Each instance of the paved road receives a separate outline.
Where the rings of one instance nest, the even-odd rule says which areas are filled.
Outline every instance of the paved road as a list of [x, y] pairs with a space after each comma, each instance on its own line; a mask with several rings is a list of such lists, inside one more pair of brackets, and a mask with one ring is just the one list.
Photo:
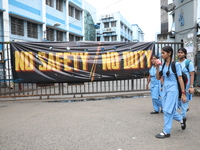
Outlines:
[[16, 101], [0, 102], [0, 149], [3, 150], [200, 150], [200, 97], [194, 97], [193, 101], [190, 104], [190, 110], [187, 117], [187, 129], [182, 131], [179, 123], [175, 121], [173, 123], [173, 127], [170, 138], [166, 139], [156, 139], [154, 135], [158, 133], [162, 130], [163, 122], [163, 114], [150, 115], [149, 112], [152, 111], [151, 101], [151, 97], [141, 97], [137, 98], [115, 99], [94, 101], [76, 102], [56, 102], [34, 101]]

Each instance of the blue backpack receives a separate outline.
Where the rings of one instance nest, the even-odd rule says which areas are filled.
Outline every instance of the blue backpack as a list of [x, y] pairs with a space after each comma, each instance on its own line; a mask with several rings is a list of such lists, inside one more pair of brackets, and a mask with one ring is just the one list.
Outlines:
[[[185, 63], [185, 66], [189, 73], [190, 73], [189, 69], [189, 65], [191, 61], [192, 60], [188, 60], [188, 58]], [[193, 84], [195, 87], [196, 81], [197, 73], [194, 71], [194, 84]]]

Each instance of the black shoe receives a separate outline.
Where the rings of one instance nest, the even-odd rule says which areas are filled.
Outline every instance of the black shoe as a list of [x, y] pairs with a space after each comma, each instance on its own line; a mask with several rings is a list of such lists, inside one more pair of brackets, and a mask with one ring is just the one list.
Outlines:
[[150, 114], [159, 114], [159, 112], [157, 111], [154, 111], [150, 112]]
[[163, 113], [163, 110], [161, 110], [160, 113]]
[[186, 128], [186, 120], [187, 120], [184, 116], [183, 120], [183, 124], [182, 122], [181, 125], [182, 130], [185, 130]]
[[154, 136], [157, 138], [163, 138], [161, 139], [166, 138], [170, 137], [170, 134], [166, 134], [163, 132], [160, 133]]

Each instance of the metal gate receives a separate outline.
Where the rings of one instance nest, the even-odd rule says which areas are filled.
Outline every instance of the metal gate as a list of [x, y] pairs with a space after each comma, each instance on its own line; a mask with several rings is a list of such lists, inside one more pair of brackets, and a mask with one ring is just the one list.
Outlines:
[[[10, 44], [9, 42], [3, 43], [1, 41], [0, 46], [0, 98], [13, 97], [29, 97], [38, 96], [41, 100], [45, 95], [45, 98], [53, 98], [53, 96], [59, 97], [67, 96], [71, 97], [75, 97], [80, 94], [80, 97], [88, 96], [92, 97], [99, 94], [106, 93], [110, 93], [110, 95], [114, 95], [119, 94], [125, 92], [134, 92], [139, 91], [143, 92], [148, 91], [146, 88], [147, 79], [146, 78], [138, 79], [134, 79], [134, 77], [131, 79], [123, 80], [107, 81], [87, 82], [79, 84], [58, 83], [50, 84], [25, 83], [14, 83], [13, 81], [11, 67]], [[155, 52], [157, 55], [161, 55], [161, 48], [167, 45], [171, 46], [174, 50], [174, 52], [173, 59], [174, 57], [175, 59], [177, 50], [184, 44], [180, 42], [178, 43], [155, 42]]]

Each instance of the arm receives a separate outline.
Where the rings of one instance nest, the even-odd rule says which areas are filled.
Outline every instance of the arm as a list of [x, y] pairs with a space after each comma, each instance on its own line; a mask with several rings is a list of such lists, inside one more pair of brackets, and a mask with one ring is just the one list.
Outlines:
[[194, 66], [192, 62], [190, 62], [189, 65], [188, 72], [189, 70], [190, 80], [190, 86], [189, 90], [188, 90], [190, 94], [194, 94], [194, 87], [193, 89], [194, 81]]
[[190, 72], [190, 85], [189, 92], [190, 94], [194, 94], [194, 90], [193, 86], [194, 82], [194, 71]]
[[150, 78], [150, 74], [147, 79], [146, 89], [148, 89], [148, 86], [151, 80]]
[[159, 80], [161, 79], [160, 70], [159, 65], [156, 65], [156, 79]]
[[183, 76], [178, 76], [178, 80], [181, 88], [182, 93], [181, 98], [184, 103], [186, 102], [186, 96], [184, 84], [182, 77]]

